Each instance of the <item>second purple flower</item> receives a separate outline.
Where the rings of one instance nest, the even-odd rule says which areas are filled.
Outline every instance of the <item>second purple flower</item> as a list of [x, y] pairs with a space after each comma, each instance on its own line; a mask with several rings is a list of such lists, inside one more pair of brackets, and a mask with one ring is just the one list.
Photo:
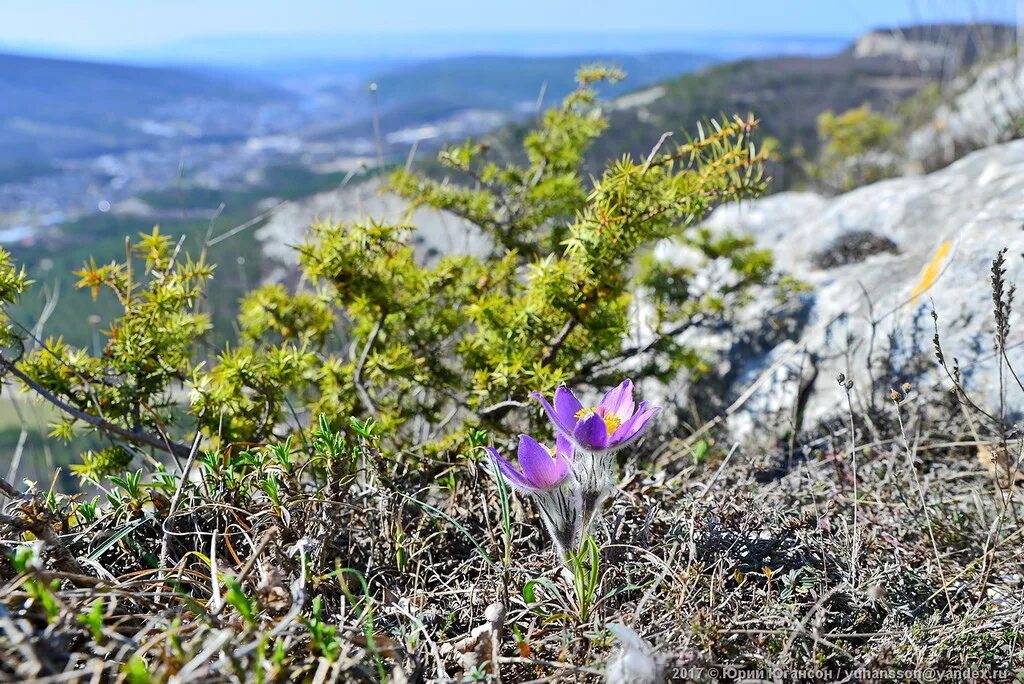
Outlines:
[[577, 548], [580, 542], [583, 527], [581, 516], [583, 505], [580, 489], [575, 480], [571, 467], [573, 448], [566, 438], [559, 436], [554, 450], [543, 445], [524, 433], [520, 437], [517, 454], [519, 469], [492, 447], [486, 449], [505, 481], [514, 489], [533, 498], [546, 528], [560, 557]]

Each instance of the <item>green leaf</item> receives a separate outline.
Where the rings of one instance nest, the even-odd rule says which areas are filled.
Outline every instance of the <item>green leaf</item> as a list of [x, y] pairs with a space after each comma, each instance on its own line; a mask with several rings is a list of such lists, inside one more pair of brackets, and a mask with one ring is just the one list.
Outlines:
[[694, 462], [699, 464], [703, 461], [707, 454], [710, 446], [706, 440], [700, 440], [693, 446], [693, 454]]
[[529, 606], [541, 602], [538, 600], [536, 592], [538, 587], [542, 587], [554, 596], [559, 596], [559, 592], [556, 585], [548, 578], [541, 577], [529, 580], [523, 585], [522, 594], [525, 603]]

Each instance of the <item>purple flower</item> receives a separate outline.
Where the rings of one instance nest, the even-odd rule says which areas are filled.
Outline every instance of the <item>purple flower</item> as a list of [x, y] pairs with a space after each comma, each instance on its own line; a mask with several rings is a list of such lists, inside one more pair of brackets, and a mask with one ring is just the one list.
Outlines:
[[515, 489], [523, 493], [533, 493], [539, 490], [550, 489], [558, 486], [569, 476], [571, 469], [572, 447], [565, 438], [560, 438], [556, 444], [556, 449], [552, 450], [540, 444], [530, 436], [523, 434], [520, 438], [517, 455], [521, 471], [491, 447], [486, 448], [505, 480]]
[[571, 462], [571, 467], [580, 489], [584, 532], [588, 530], [607, 498], [614, 492], [616, 480], [614, 451], [633, 443], [642, 436], [659, 407], [649, 407], [645, 401], [636, 407], [633, 398], [633, 383], [628, 379], [604, 395], [600, 403], [595, 408], [585, 408], [570, 390], [563, 386], [556, 389], [553, 406], [539, 393], [531, 393], [542, 405], [558, 430], [559, 437], [569, 439], [579, 450]]
[[581, 519], [582, 503], [581, 491], [572, 473], [573, 448], [569, 440], [560, 435], [557, 440], [555, 449], [551, 449], [539, 443], [530, 436], [524, 434], [520, 436], [517, 454], [519, 469], [492, 448], [487, 446], [487, 451], [506, 482], [517, 491], [531, 496], [537, 504], [541, 517], [559, 555], [564, 556], [567, 550], [577, 548], [581, 539], [582, 523]]
[[633, 382], [627, 378], [619, 385], [606, 393], [599, 404], [592, 408], [585, 408], [570, 390], [563, 385], [555, 391], [554, 406], [536, 391], [530, 395], [540, 402], [560, 433], [566, 437], [580, 450], [596, 454], [620, 449], [634, 442], [643, 435], [651, 419], [661, 408], [644, 402], [635, 405], [633, 397]]

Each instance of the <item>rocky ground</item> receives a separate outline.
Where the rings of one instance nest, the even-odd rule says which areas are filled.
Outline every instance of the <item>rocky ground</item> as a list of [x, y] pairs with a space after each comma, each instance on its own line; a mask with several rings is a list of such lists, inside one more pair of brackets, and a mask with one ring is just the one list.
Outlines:
[[[470, 461], [445, 475], [414, 453], [373, 464], [358, 480], [325, 478], [315, 469], [268, 451], [260, 468], [207, 475], [181, 487], [173, 513], [157, 500], [136, 509], [120, 505], [92, 522], [45, 512], [71, 510], [69, 502], [0, 483], [0, 495], [7, 500], [3, 544], [32, 551], [0, 557], [0, 681], [384, 681], [605, 681], [622, 684], [674, 681], [734, 681], [733, 672], [818, 670], [824, 681], [840, 680], [860, 668], [876, 671], [977, 673], [972, 681], [989, 681], [1024, 666], [1020, 487], [1013, 485], [1021, 441], [988, 432], [982, 416], [936, 405], [912, 391], [873, 414], [851, 411], [842, 425], [819, 438], [770, 450], [711, 429], [702, 448], [680, 440], [649, 439], [622, 456], [618, 491], [596, 531], [601, 552], [582, 566], [595, 582], [581, 584], [554, 558], [529, 499], [513, 495], [504, 515], [501, 491], [487, 469]], [[259, 483], [269, 467], [281, 480], [276, 501], [267, 496]]]

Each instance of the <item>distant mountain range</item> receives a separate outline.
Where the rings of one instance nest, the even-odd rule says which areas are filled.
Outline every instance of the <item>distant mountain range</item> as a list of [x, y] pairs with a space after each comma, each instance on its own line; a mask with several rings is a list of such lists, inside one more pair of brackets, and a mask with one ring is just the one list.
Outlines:
[[[275, 193], [265, 181], [265, 169], [286, 167], [289, 179], [350, 171], [377, 163], [378, 144], [386, 162], [406, 158], [412, 144], [425, 154], [447, 141], [485, 134], [499, 125], [531, 116], [537, 106], [555, 103], [574, 87], [574, 73], [580, 65], [600, 61], [625, 68], [630, 79], [608, 92], [616, 95], [712, 64], [712, 57], [686, 52], [628, 54], [588, 53], [557, 56], [484, 55], [415, 60], [325, 60], [266, 69], [185, 66], [159, 67], [0, 54], [0, 243], [36, 239], [42, 227], [57, 225], [94, 211], [123, 210], [123, 202], [142, 197], [150, 206], [149, 218], [165, 220], [167, 211], [188, 212], [192, 197], [248, 197], [254, 191]], [[376, 137], [373, 116], [379, 116], [381, 137]]]
[[384, 90], [383, 94], [401, 101], [418, 100], [444, 100], [479, 107], [505, 107], [518, 102], [537, 100], [542, 85], [548, 97], [561, 98], [575, 87], [575, 72], [581, 65], [598, 62], [621, 67], [628, 75], [628, 80], [611, 87], [608, 94], [621, 94], [645, 85], [697, 69], [717, 61], [708, 55], [684, 52], [660, 52], [639, 54], [583, 53], [565, 56], [528, 56], [482, 55], [438, 59], [400, 66], [372, 76]]
[[531, 57], [595, 53], [614, 54], [634, 54], [677, 52], [707, 54], [719, 60], [782, 54], [827, 54], [840, 49], [855, 35], [791, 35], [707, 32], [539, 31], [523, 32], [497, 31], [396, 33], [390, 34], [351, 33], [299, 35], [261, 35], [201, 36], [143, 48], [98, 50], [85, 55], [68, 54], [46, 45], [0, 45], [0, 50], [55, 55], [141, 64], [182, 65], [253, 70], [263, 73], [307, 73], [323, 64], [344, 64], [348, 70], [367, 72], [379, 69], [381, 65], [469, 55], [501, 54]]
[[[243, 144], [248, 140], [288, 135], [294, 149], [302, 140], [343, 144], [372, 137], [372, 103], [366, 85], [376, 82], [385, 132], [403, 140], [403, 129], [443, 124], [451, 132], [475, 134], [522, 114], [545, 89], [548, 103], [572, 89], [574, 71], [583, 63], [603, 61], [625, 67], [631, 78], [618, 93], [704, 66], [712, 61], [710, 57], [689, 53], [624, 54], [590, 53], [558, 57], [486, 55], [398, 62], [384, 58], [373, 61], [317, 61], [306, 66], [264, 70], [142, 66], [0, 54], [0, 183], [16, 181], [66, 165], [63, 161], [131, 151], [162, 152], [176, 159], [185, 146]], [[439, 137], [426, 129], [412, 132], [407, 136]], [[458, 118], [464, 111], [473, 113], [468, 123]]]
[[[877, 111], [888, 112], [927, 85], [947, 83], [973, 64], [1008, 50], [1016, 40], [1014, 27], [996, 24], [971, 25], [933, 25], [879, 30], [864, 34], [834, 54], [822, 56], [781, 56], [725, 62], [665, 80], [649, 90], [620, 99], [611, 105], [611, 127], [594, 145], [588, 158], [591, 170], [602, 168], [604, 161], [628, 152], [639, 158], [647, 154], [663, 132], [673, 131], [678, 143], [686, 132], [695, 133], [697, 122], [715, 116], [752, 113], [760, 120], [760, 138], [775, 137], [789, 161], [771, 166], [772, 190], [782, 190], [802, 180], [801, 170], [792, 153], [800, 151], [804, 158], [813, 159], [818, 150], [817, 117], [826, 110], [841, 112], [867, 103]], [[504, 149], [512, 149], [525, 130], [520, 124], [495, 132]]]
[[47, 171], [58, 159], [100, 154], [173, 141], [229, 139], [308, 129], [317, 131], [314, 136], [365, 134], [371, 103], [364, 86], [372, 80], [380, 84], [379, 98], [386, 130], [426, 125], [465, 110], [495, 110], [509, 114], [535, 100], [544, 86], [550, 103], [571, 89], [573, 72], [581, 63], [603, 60], [623, 66], [630, 79], [609, 95], [624, 92], [728, 58], [769, 54], [823, 54], [836, 50], [848, 39], [834, 36], [766, 36], [737, 34], [496, 32], [466, 34], [259, 36], [203, 37], [119, 53], [103, 53], [103, 60], [0, 53], [0, 182]]
[[[244, 111], [253, 104], [281, 99], [286, 91], [267, 83], [192, 69], [133, 66], [83, 61], [0, 54], [0, 158], [43, 162], [58, 157], [94, 154], [140, 145], [155, 138], [171, 137], [180, 132], [185, 137], [194, 137], [196, 127], [175, 130], [172, 120], [203, 119], [212, 108], [230, 108]], [[231, 130], [221, 127], [219, 133], [230, 134]]]
[[[706, 55], [667, 52], [644, 54], [583, 54], [564, 56], [529, 56], [483, 55], [435, 59], [395, 66], [369, 76], [359, 84], [358, 92], [363, 95], [369, 81], [376, 85], [386, 147], [407, 145], [416, 138], [429, 138], [428, 144], [438, 142], [430, 136], [444, 137], [441, 130], [476, 116], [480, 125], [466, 133], [481, 134], [500, 122], [529, 116], [540, 105], [545, 107], [557, 102], [575, 88], [575, 72], [582, 65], [598, 62], [622, 68], [628, 75], [627, 80], [604, 89], [606, 95], [613, 96], [712, 64], [715, 60]], [[371, 125], [365, 116], [356, 120], [322, 128], [310, 139], [320, 140], [364, 134]], [[340, 83], [325, 79], [320, 82], [318, 93], [323, 98], [344, 91]]]
[[[455, 36], [392, 36], [374, 41], [366, 36], [251, 39], [206, 38], [133, 56], [153, 62], [173, 60], [190, 66], [144, 66], [0, 54], [0, 217], [43, 193], [62, 194], [77, 187], [103, 199], [104, 174], [116, 178], [115, 201], [133, 188], [133, 178], [144, 178], [149, 191], [181, 174], [177, 164], [184, 159], [193, 173], [214, 168], [201, 182], [219, 184], [237, 172], [301, 158], [304, 164], [325, 164], [341, 157], [374, 156], [376, 146], [371, 118], [379, 113], [385, 155], [404, 155], [414, 141], [431, 146], [448, 139], [480, 135], [501, 124], [524, 119], [539, 103], [551, 105], [573, 88], [573, 72], [583, 63], [601, 61], [622, 66], [630, 76], [623, 84], [602, 88], [609, 99], [657, 85], [643, 96], [623, 99], [614, 106], [612, 133], [594, 148], [595, 161], [627, 151], [639, 154], [665, 130], [690, 130], [698, 119], [721, 113], [752, 111], [764, 120], [764, 133], [811, 151], [816, 143], [814, 119], [824, 109], [845, 109], [865, 102], [884, 107], [927, 84], [943, 78], [1013, 40], [1013, 29], [1003, 25], [921, 27], [872, 32], [852, 44], [835, 37], [734, 36], [657, 34], [479, 34]], [[89, 182], [4, 193], [3, 184], [88, 165]], [[553, 51], [596, 43], [608, 49], [553, 55]], [[429, 54], [477, 48], [489, 53], [425, 58]], [[718, 64], [722, 57], [736, 54], [777, 55]], [[130, 156], [96, 164], [87, 160], [110, 154]], [[662, 45], [693, 46], [698, 49], [655, 51]], [[371, 81], [378, 85], [374, 99], [366, 88]], [[519, 54], [494, 54], [504, 48]]]

